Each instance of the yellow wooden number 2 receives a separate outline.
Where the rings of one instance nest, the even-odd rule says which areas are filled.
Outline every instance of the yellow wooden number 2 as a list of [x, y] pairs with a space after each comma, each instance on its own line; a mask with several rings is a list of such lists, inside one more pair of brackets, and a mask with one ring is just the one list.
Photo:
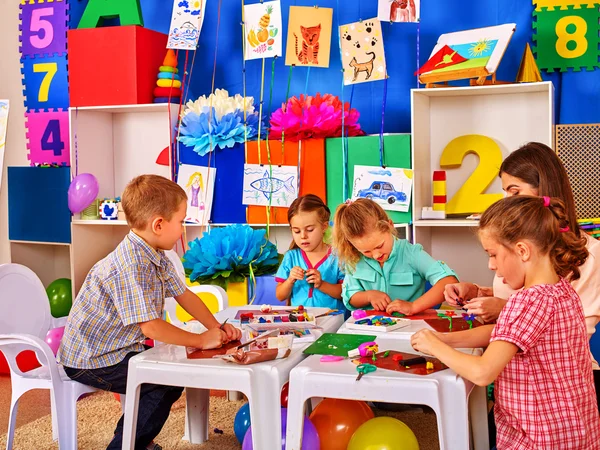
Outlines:
[[501, 150], [494, 140], [482, 135], [465, 135], [453, 139], [443, 150], [440, 161], [441, 168], [457, 168], [461, 166], [464, 158], [467, 154], [474, 153], [479, 157], [479, 164], [472, 174], [446, 205], [446, 214], [464, 214], [481, 213], [492, 204], [503, 198], [503, 193], [485, 195], [485, 191], [498, 175], [500, 166], [502, 162], [502, 154]]
[[[585, 54], [588, 48], [588, 42], [585, 36], [587, 32], [587, 23], [581, 16], [567, 16], [558, 20], [555, 27], [555, 31], [557, 36], [557, 40], [555, 45], [557, 54], [563, 58], [568, 59], [577, 58]], [[575, 30], [571, 33], [566, 30], [569, 25], [575, 25]], [[575, 46], [573, 49], [569, 49], [566, 45], [570, 42], [575, 42]]]

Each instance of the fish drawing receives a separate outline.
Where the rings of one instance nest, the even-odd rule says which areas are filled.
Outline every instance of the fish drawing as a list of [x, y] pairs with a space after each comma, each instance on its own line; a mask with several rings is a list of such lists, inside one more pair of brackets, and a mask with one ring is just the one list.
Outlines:
[[289, 192], [293, 194], [295, 193], [294, 186], [293, 187], [294, 176], [290, 176], [286, 181], [276, 178], [269, 177], [269, 173], [270, 172], [266, 171], [261, 179], [257, 179], [249, 185], [256, 190], [263, 193], [268, 200], [271, 193], [275, 193], [279, 191], [283, 188]]
[[372, 174], [377, 175], [386, 176], [386, 175], [391, 177], [392, 175], [391, 171], [390, 170], [386, 170], [381, 169], [377, 170], [370, 170], [369, 173]]

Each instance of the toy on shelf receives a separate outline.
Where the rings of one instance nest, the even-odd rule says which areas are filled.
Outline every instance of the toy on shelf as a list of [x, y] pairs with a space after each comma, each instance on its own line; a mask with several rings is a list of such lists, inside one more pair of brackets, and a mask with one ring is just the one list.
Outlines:
[[435, 219], [446, 219], [446, 213], [447, 192], [446, 181], [446, 171], [434, 171], [433, 174], [432, 188], [433, 194], [433, 207], [422, 207], [422, 220]]
[[181, 80], [178, 74], [177, 63], [177, 59], [175, 53], [172, 49], [169, 49], [159, 69], [158, 77], [154, 91], [154, 103], [179, 103], [181, 98]]
[[523, 54], [516, 79], [516, 82], [520, 83], [533, 82], [541, 82], [543, 81], [538, 67], [530, 47], [529, 43], [527, 43]]
[[359, 330], [371, 332], [390, 332], [410, 325], [410, 320], [408, 319], [392, 317], [387, 317], [383, 315], [377, 315], [368, 317], [360, 319], [351, 318], [346, 322], [346, 328], [353, 330]]
[[105, 198], [101, 203], [99, 208], [100, 214], [101, 219], [106, 220], [117, 220], [118, 216], [118, 205], [120, 202], [120, 198], [108, 199], [110, 198]]
[[[498, 84], [507, 84], [496, 80], [496, 71], [515, 30], [516, 24], [510, 23], [501, 25], [444, 34], [440, 36], [433, 50], [429, 59], [414, 75], [419, 75], [419, 82], [425, 84], [427, 88], [436, 87], [436, 83], [443, 83], [447, 85], [447, 81], [471, 79], [471, 85]], [[492, 76], [492, 81], [486, 81], [488, 76]]]
[[80, 216], [81, 220], [100, 220], [100, 201], [101, 200], [97, 199], [92, 202], [93, 203], [82, 211]]
[[582, 230], [591, 236], [597, 239], [600, 239], [600, 219], [585, 219], [581, 220], [578, 220], [579, 225]]

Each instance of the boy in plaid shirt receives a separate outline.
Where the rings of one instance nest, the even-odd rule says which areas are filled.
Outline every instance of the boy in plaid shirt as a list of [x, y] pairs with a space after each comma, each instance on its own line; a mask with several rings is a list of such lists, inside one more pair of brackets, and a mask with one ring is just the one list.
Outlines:
[[[581, 300], [568, 281], [580, 278], [579, 267], [587, 260], [586, 238], [575, 234], [570, 228], [563, 201], [547, 197], [513, 196], [499, 201], [486, 210], [480, 220], [479, 237], [489, 257], [489, 265], [512, 289], [520, 291], [510, 296], [495, 325], [482, 326], [467, 331], [444, 334], [422, 331], [412, 335], [411, 342], [416, 350], [435, 356], [460, 375], [478, 385], [485, 386], [495, 380], [496, 400], [497, 450], [526, 450], [549, 449], [600, 450], [600, 421], [592, 372], [589, 343]], [[483, 356], [466, 355], [451, 348], [485, 347]]]
[[[218, 348], [228, 341], [239, 339], [242, 332], [228, 324], [222, 326], [198, 297], [188, 289], [163, 251], [172, 249], [182, 234], [187, 202], [186, 193], [175, 183], [158, 175], [142, 175], [132, 180], [126, 187], [122, 197], [122, 204], [131, 231], [113, 252], [92, 267], [71, 309], [57, 358], [71, 379], [100, 389], [122, 394], [126, 393], [128, 363], [130, 358], [145, 350], [144, 341], [148, 338], [171, 344], [207, 349]], [[135, 449], [145, 449], [159, 433], [167, 419], [172, 405], [181, 395], [183, 388], [145, 384], [141, 388]], [[190, 333], [163, 321], [163, 304], [166, 297], [174, 297], [181, 306], [209, 330], [201, 334]], [[123, 418], [122, 416], [107, 450], [121, 450]]]

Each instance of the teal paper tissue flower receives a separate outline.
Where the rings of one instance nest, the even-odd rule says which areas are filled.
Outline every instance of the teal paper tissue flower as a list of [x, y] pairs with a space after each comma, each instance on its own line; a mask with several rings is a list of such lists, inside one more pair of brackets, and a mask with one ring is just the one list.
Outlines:
[[278, 254], [276, 246], [265, 238], [265, 229], [256, 230], [247, 225], [236, 224], [220, 228], [213, 228], [211, 232], [203, 232], [203, 237], [190, 242], [189, 249], [183, 256], [183, 264], [191, 282], [198, 282], [202, 284], [216, 284], [226, 288], [229, 282], [241, 282], [250, 277], [271, 274], [277, 270], [282, 257]]

